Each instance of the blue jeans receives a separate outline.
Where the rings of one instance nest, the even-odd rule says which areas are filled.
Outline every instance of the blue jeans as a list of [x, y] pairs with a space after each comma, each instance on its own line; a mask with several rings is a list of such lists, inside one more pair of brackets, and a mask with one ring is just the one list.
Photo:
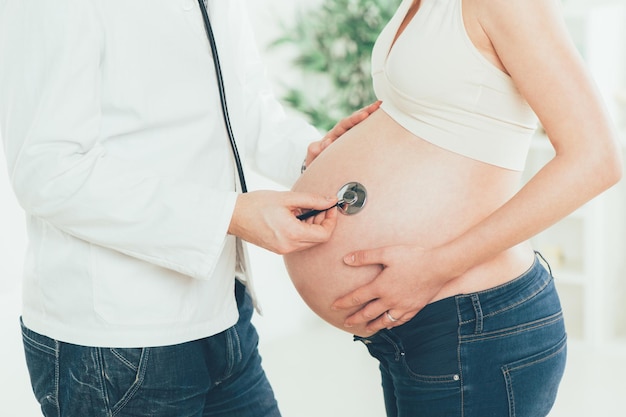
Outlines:
[[546, 416], [554, 403], [566, 360], [566, 336], [559, 299], [551, 275], [536, 259], [533, 267], [523, 275], [510, 282], [489, 290], [447, 298], [428, 305], [406, 324], [389, 330], [383, 330], [368, 338], [354, 337], [366, 345], [371, 355], [379, 360], [387, 415], [391, 417], [537, 417]]
[[24, 347], [33, 390], [45, 417], [197, 417], [203, 416], [238, 417], [280, 417], [273, 392], [266, 378], [257, 349], [258, 335], [250, 321], [253, 310], [252, 303], [243, 285], [237, 282], [236, 293], [240, 316], [236, 325], [219, 334], [199, 340], [172, 346], [144, 348], [101, 348], [78, 346], [57, 341], [33, 332], [22, 325]]

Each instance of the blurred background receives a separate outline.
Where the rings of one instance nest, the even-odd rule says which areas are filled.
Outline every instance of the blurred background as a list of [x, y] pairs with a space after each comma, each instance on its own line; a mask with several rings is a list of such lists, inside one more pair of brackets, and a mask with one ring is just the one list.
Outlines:
[[[620, 371], [626, 358], [626, 312], [622, 307], [626, 302], [626, 226], [623, 219], [626, 191], [623, 182], [534, 239], [534, 245], [550, 260], [562, 298], [570, 340], [568, 366], [552, 416], [622, 415], [619, 399], [626, 386]], [[293, 112], [298, 112], [324, 131], [336, 121], [373, 99], [369, 79], [369, 52], [378, 32], [395, 10], [400, 0], [248, 0], [255, 31], [276, 93]], [[251, 247], [252, 262], [264, 312], [254, 320], [261, 336], [261, 350], [265, 365], [285, 417], [342, 416], [383, 417], [384, 413], [377, 363], [367, 355], [364, 345], [353, 342], [351, 335], [327, 325], [310, 312], [292, 287], [280, 257]], [[25, 244], [23, 215], [10, 190], [3, 158], [0, 158], [0, 365], [0, 402], [5, 416], [35, 417], [40, 415], [31, 391], [23, 356], [18, 321], [20, 311], [21, 271]], [[564, 14], [573, 39], [600, 87], [612, 116], [626, 144], [626, 0], [562, 0]], [[539, 130], [531, 148], [526, 176], [530, 177], [554, 152]], [[248, 176], [251, 189], [280, 187], [250, 172]]]

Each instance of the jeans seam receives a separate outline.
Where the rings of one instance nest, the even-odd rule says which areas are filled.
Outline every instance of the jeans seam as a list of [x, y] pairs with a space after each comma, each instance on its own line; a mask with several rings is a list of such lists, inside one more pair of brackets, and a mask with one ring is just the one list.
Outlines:
[[504, 376], [506, 385], [506, 390], [508, 398], [508, 402], [509, 414], [510, 417], [515, 417], [515, 396], [512, 387], [512, 380], [511, 376], [509, 372], [504, 372]]
[[460, 341], [464, 343], [470, 343], [510, 336], [541, 328], [559, 322], [563, 317], [562, 311], [559, 312], [551, 316], [535, 321], [510, 328], [495, 331], [481, 334], [478, 338], [475, 334], [467, 335], [460, 335]]
[[54, 397], [53, 401], [56, 407], [57, 417], [61, 416], [59, 400], [60, 384], [60, 349], [61, 345], [59, 341], [54, 340], [55, 346], [54, 353], [55, 351], [55, 370], [54, 393]]
[[418, 381], [424, 384], [433, 384], [431, 385], [454, 383], [458, 382], [456, 378], [459, 374], [452, 374], [437, 376], [430, 376], [418, 374], [414, 372], [410, 369], [406, 363], [402, 363], [409, 377], [414, 380]]
[[[457, 327], [457, 363], [458, 373], [460, 381], [459, 382], [460, 392], [459, 396], [460, 402], [459, 407], [460, 405], [460, 411], [461, 417], [465, 416], [464, 415], [464, 379], [462, 363], [461, 342], [461, 327], [459, 324]], [[458, 302], [457, 304], [457, 316], [460, 316], [460, 311], [458, 307]]]
[[548, 360], [561, 353], [566, 347], [566, 336], [557, 343], [557, 347], [560, 343], [561, 346], [549, 355], [538, 358], [530, 362], [527, 362], [519, 366], [509, 367], [509, 365], [505, 365], [501, 368], [505, 381], [507, 394], [509, 398], [509, 417], [516, 417], [514, 390], [512, 388], [512, 381], [511, 372], [531, 366]]
[[521, 365], [513, 367], [510, 367], [507, 365], [503, 367], [503, 373], [508, 374], [513, 371], [514, 371], [546, 361], [559, 354], [566, 348], [566, 337], [563, 337], [556, 345], [562, 344], [558, 349], [546, 356], [542, 356], [530, 362], [527, 362]]
[[115, 349], [110, 347], [109, 351], [121, 362], [130, 369], [136, 372], [138, 371], [138, 367], [129, 361]]
[[96, 365], [96, 369], [98, 369], [100, 388], [101, 398], [105, 409], [108, 416], [113, 416], [112, 408], [110, 403], [105, 381], [106, 379], [104, 367], [104, 363], [102, 355], [102, 348], [93, 348]]
[[241, 344], [239, 335], [235, 326], [228, 329], [225, 334], [226, 350], [226, 363], [227, 365], [221, 378], [215, 382], [215, 385], [219, 385], [233, 374], [237, 362], [242, 360]]
[[428, 375], [420, 374], [412, 370], [407, 362], [406, 353], [401, 343], [396, 342], [388, 335], [381, 332], [380, 337], [382, 338], [394, 348], [394, 358], [395, 362], [399, 362], [404, 369], [407, 375], [412, 379], [427, 384], [437, 384], [454, 382], [458, 382], [460, 378], [460, 368], [456, 368], [459, 370], [453, 374], [439, 375]]
[[[22, 334], [24, 339], [26, 339], [30, 345], [48, 353], [57, 356], [57, 350], [39, 342], [29, 336], [24, 332]], [[56, 346], [56, 342], [55, 340], [55, 344]]]
[[482, 333], [484, 326], [483, 327], [484, 321], [484, 316], [483, 314], [479, 296], [475, 293], [471, 298], [474, 310], [476, 324], [475, 322], [475, 333]]
[[[483, 317], [490, 317], [501, 313], [516, 307], [524, 303], [533, 298], [543, 291], [554, 279], [550, 272], [548, 280], [547, 278], [538, 289], [527, 297], [514, 303], [495, 311], [483, 315]], [[486, 295], [492, 292], [496, 291], [509, 284], [508, 282], [499, 286], [489, 289], [470, 294], [461, 295], [456, 297], [457, 305], [459, 308], [459, 300], [464, 298], [476, 296]], [[526, 272], [515, 279], [514, 281], [522, 279], [532, 272], [536, 264], [537, 260], [535, 260], [532, 267]], [[459, 322], [461, 324], [468, 324], [476, 319], [463, 320], [460, 309], [458, 310]]]
[[134, 395], [139, 389], [145, 379], [145, 375], [147, 371], [150, 354], [150, 348], [143, 348], [139, 363], [137, 370], [137, 377], [135, 381], [124, 395], [120, 401], [116, 404], [116, 409], [114, 412], [111, 408], [111, 416], [115, 416], [121, 412], [126, 405], [130, 402]]
[[496, 315], [514, 308], [530, 300], [546, 289], [547, 286], [552, 282], [552, 278], [549, 278], [534, 292], [527, 297], [518, 301], [518, 302], [509, 305], [499, 310], [487, 314], [483, 317], [490, 317]]
[[400, 347], [391, 337], [384, 333], [381, 333], [380, 336], [384, 339], [390, 344], [391, 344], [394, 349], [395, 353], [394, 357], [396, 362], [400, 360], [405, 354], [403, 348]]

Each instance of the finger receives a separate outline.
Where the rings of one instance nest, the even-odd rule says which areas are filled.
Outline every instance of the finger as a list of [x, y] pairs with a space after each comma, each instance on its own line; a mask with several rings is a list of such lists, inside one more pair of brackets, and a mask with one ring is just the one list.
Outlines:
[[358, 110], [346, 118], [341, 120], [335, 127], [332, 131], [334, 133], [338, 136], [340, 136], [364, 120], [371, 115], [367, 111], [363, 110]]
[[318, 210], [324, 210], [329, 208], [338, 201], [336, 196], [323, 197], [312, 193], [288, 192], [285, 195], [285, 199], [284, 204], [291, 208], [292, 211], [296, 212], [300, 209], [307, 209], [302, 211], [308, 211], [308, 209]]
[[357, 124], [364, 120], [368, 117], [373, 113], [378, 110], [382, 102], [383, 101], [377, 101], [364, 107], [363, 107], [352, 114], [348, 119], [353, 123], [352, 127]]
[[349, 130], [364, 120], [370, 115], [372, 110], [367, 107], [356, 111], [347, 117], [341, 120], [330, 130], [322, 141], [322, 149], [326, 147], [335, 140], [344, 134]]
[[378, 298], [377, 292], [374, 284], [375, 280], [370, 283], [358, 288], [357, 289], [338, 299], [332, 304], [331, 309], [334, 310], [340, 310], [351, 309], [358, 306], [362, 306]]
[[388, 309], [388, 307], [378, 300], [373, 300], [351, 315], [344, 321], [344, 326], [350, 328], [350, 327], [367, 325], [376, 321], [383, 320], [385, 319], [380, 317], [383, 316]]
[[[320, 211], [320, 212], [309, 217], [306, 217], [303, 221], [310, 225], [323, 225], [324, 221], [328, 218], [332, 218], [338, 216], [336, 215], [337, 211], [336, 206], [329, 209]], [[303, 213], [300, 213], [306, 215], [307, 211]]]
[[385, 258], [385, 252], [384, 248], [374, 248], [376, 249], [362, 250], [353, 252], [345, 255], [343, 259], [344, 263], [350, 266], [354, 266], [375, 265], [373, 264], [382, 265], [386, 265]]
[[336, 225], [337, 218], [336, 209], [332, 209], [325, 212], [321, 213], [314, 217], [312, 222], [299, 222], [304, 227], [301, 229], [300, 240], [300, 249], [304, 249], [329, 240]]
[[369, 115], [379, 109], [382, 102], [383, 101], [379, 100], [375, 102], [365, 106], [358, 110], [357, 112], [364, 112], [368, 114]]
[[324, 142], [333, 142], [328, 138], [324, 138], [324, 139], [310, 143], [307, 149], [307, 155], [305, 161], [305, 166], [309, 166], [316, 157], [322, 152], [324, 148], [329, 145]]
[[370, 322], [364, 329], [369, 333], [375, 333], [383, 329], [390, 329], [403, 323], [390, 321], [386, 315], [387, 314], [383, 314], [376, 319]]
[[371, 321], [366, 327], [365, 330], [371, 333], [377, 332], [383, 329], [389, 329], [400, 326], [408, 322], [414, 317], [417, 312], [412, 312], [403, 314], [400, 318], [396, 319], [396, 321], [390, 319], [387, 313], [389, 313], [394, 319], [398, 313], [391, 313], [392, 310], [388, 310], [380, 316], [375, 320]]
[[331, 220], [336, 220], [338, 211], [336, 207], [331, 208], [331, 209], [324, 211], [321, 213], [313, 217], [313, 224], [320, 225], [324, 226], [324, 222], [333, 219]]
[[324, 140], [322, 149], [327, 146], [350, 129], [364, 120], [377, 110], [380, 106], [382, 102], [381, 101], [377, 101], [356, 111], [346, 118], [341, 120], [329, 131]]

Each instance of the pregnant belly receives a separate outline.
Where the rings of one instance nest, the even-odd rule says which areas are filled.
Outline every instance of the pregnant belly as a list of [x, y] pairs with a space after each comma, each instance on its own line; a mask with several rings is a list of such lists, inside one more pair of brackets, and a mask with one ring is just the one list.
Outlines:
[[[284, 261], [293, 284], [308, 306], [326, 321], [340, 328], [345, 318], [354, 311], [333, 311], [329, 308], [337, 298], [374, 279], [380, 271], [380, 266], [349, 267], [343, 263], [342, 257], [351, 251], [404, 243], [418, 244], [426, 248], [438, 246], [455, 237], [489, 214], [509, 198], [519, 179], [519, 174], [469, 159], [434, 146], [414, 136], [399, 126], [380, 109], [365, 121], [349, 131], [318, 156], [293, 187], [294, 191], [314, 192], [323, 195], [335, 195], [347, 182], [360, 182], [367, 189], [367, 202], [361, 211], [352, 215], [338, 214], [338, 222], [332, 237], [328, 242], [303, 251], [285, 255]], [[361, 329], [352, 327], [349, 331], [358, 334], [367, 334]]]

